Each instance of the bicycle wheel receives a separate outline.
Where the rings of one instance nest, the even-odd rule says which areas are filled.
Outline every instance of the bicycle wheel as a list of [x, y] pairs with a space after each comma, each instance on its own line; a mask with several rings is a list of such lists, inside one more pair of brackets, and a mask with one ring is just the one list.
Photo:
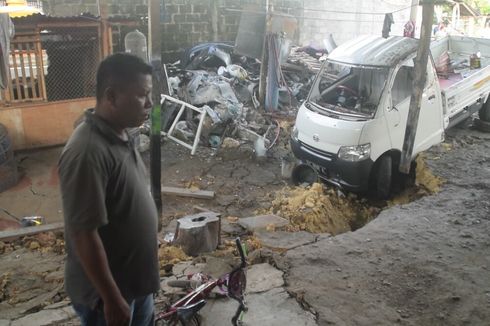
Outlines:
[[185, 325], [179, 321], [171, 321], [159, 320], [155, 322], [155, 326], [200, 326], [201, 324], [201, 317], [197, 314], [195, 315], [194, 315], [190, 321], [186, 324]]

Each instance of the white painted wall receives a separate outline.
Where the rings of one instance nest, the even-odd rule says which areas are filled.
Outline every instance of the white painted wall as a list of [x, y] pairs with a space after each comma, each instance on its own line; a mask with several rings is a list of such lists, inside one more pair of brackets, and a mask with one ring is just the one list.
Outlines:
[[410, 19], [410, 10], [411, 0], [304, 0], [304, 18], [300, 25], [300, 44], [305, 45], [314, 44], [321, 45], [323, 40], [331, 33], [337, 45], [362, 35], [381, 35], [384, 18], [384, 13], [392, 12], [401, 9], [408, 8], [393, 14], [395, 22], [392, 26], [390, 35], [403, 35], [403, 30], [405, 23]]

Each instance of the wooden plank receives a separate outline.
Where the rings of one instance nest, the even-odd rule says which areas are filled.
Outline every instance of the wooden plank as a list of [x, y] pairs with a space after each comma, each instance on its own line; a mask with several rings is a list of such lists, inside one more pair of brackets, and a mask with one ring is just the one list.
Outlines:
[[20, 43], [18, 47], [19, 51], [19, 55], [21, 68], [22, 75], [21, 77], [22, 83], [22, 87], [24, 91], [23, 98], [24, 99], [29, 99], [28, 85], [26, 76], [26, 72], [25, 65], [24, 56], [23, 43]]
[[[14, 78], [15, 78], [15, 85], [17, 92], [17, 99], [20, 100], [22, 99], [20, 87], [20, 81], [18, 72], [17, 57], [16, 53], [17, 47], [18, 46], [12, 46], [11, 52], [12, 60], [14, 71], [14, 76], [10, 76]], [[14, 95], [12, 98], [15, 99]]]
[[162, 186], [162, 194], [171, 195], [173, 195], [185, 197], [190, 197], [202, 199], [213, 199], [215, 195], [214, 191], [194, 190], [185, 188], [169, 187]]
[[40, 31], [38, 30], [37, 29], [38, 35], [37, 33], [37, 38], [35, 44], [36, 57], [36, 61], [38, 72], [38, 80], [40, 92], [40, 96], [43, 100], [47, 100], [47, 94], [45, 81], [44, 74], [44, 64], [42, 50], [40, 35]]
[[426, 82], [426, 76], [428, 60], [430, 49], [430, 45], [432, 29], [432, 24], [434, 9], [434, 1], [423, 1], [423, 13], [421, 31], [421, 37], [415, 61], [415, 75], [413, 83], [413, 90], [411, 96], [403, 146], [399, 168], [400, 172], [407, 174], [409, 173], [411, 164], [415, 137], [418, 124], [420, 109], [422, 101], [422, 97]]
[[54, 223], [36, 226], [20, 228], [21, 229], [12, 230], [0, 231], [0, 241], [8, 241], [16, 239], [22, 237], [44, 232], [60, 231], [64, 231], [64, 222], [57, 222], [59, 223]]
[[39, 89], [36, 87], [35, 80], [37, 80], [37, 75], [36, 73], [36, 78], [34, 78], [34, 72], [32, 60], [32, 54], [36, 55], [35, 51], [32, 51], [32, 50], [31, 46], [32, 42], [26, 42], [26, 47], [28, 51], [28, 60], [30, 76], [30, 80], [33, 90], [32, 90], [34, 99], [35, 98], [39, 98]]

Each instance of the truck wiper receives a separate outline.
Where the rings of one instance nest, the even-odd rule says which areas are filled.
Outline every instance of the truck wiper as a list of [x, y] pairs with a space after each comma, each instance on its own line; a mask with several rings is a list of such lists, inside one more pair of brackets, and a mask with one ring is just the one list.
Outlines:
[[308, 101], [304, 104], [311, 106], [308, 108], [314, 107], [316, 112], [321, 113], [327, 113], [327, 115], [332, 116], [337, 118], [342, 117], [357, 118], [356, 121], [364, 121], [368, 119], [369, 119], [369, 117], [365, 115], [356, 114], [344, 112], [340, 112], [336, 110], [330, 109], [322, 106], [314, 102]]

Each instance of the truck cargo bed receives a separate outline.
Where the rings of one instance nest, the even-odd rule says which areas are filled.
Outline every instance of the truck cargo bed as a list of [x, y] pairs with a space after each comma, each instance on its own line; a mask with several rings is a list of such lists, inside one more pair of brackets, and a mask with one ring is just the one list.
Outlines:
[[[475, 99], [482, 98], [490, 92], [490, 39], [484, 39], [459, 36], [449, 36], [438, 41], [432, 42], [431, 47], [431, 52], [434, 59], [436, 61], [447, 53], [450, 59], [451, 64], [448, 68], [448, 73], [438, 77], [441, 88], [443, 99], [443, 110], [445, 117], [450, 119], [458, 114], [463, 110], [475, 103]], [[480, 63], [481, 67], [477, 69], [470, 69], [470, 56], [479, 52], [480, 54]]]

